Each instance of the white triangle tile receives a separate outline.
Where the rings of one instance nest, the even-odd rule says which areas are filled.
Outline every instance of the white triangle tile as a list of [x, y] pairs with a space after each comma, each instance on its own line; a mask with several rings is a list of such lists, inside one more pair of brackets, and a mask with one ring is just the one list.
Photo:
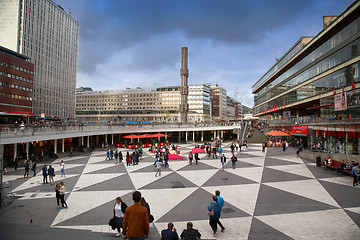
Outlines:
[[[66, 170], [69, 169], [78, 167], [85, 166], [85, 164], [71, 164], [65, 163], [65, 173], [66, 175]], [[56, 172], [60, 172], [60, 165], [58, 164], [54, 165], [51, 166], [55, 169]]]
[[[277, 215], [259, 216], [257, 218], [272, 227], [295, 239], [302, 239], [306, 240], [311, 239], [358, 239], [360, 234], [360, 229], [342, 209], [335, 209], [337, 210], [332, 210], [309, 212]], [[341, 227], [346, 223], [346, 228], [342, 229]]]
[[214, 195], [216, 190], [220, 190], [221, 194], [220, 194], [224, 199], [225, 205], [224, 203], [225, 208], [227, 202], [249, 214], [249, 215], [253, 215], [257, 200], [260, 184], [246, 184], [242, 185], [233, 185], [225, 186], [217, 187], [219, 186], [211, 187], [201, 187], [210, 193]]
[[338, 207], [340, 207], [338, 204], [331, 196], [323, 187], [318, 181], [314, 179], [315, 180], [306, 180], [286, 182], [281, 182], [263, 183], [268, 186], [269, 186], [285, 191], [298, 195], [312, 199], [323, 203]]
[[55, 191], [50, 191], [52, 192], [28, 192], [22, 195], [22, 197], [17, 200], [26, 200], [43, 199], [55, 199], [56, 197], [56, 195]]
[[[129, 177], [130, 177], [132, 182], [136, 189], [139, 189], [146, 185], [147, 185], [160, 179], [159, 177], [155, 177], [155, 172], [142, 172], [138, 173], [138, 172], [136, 173], [129, 173]], [[166, 176], [172, 172], [168, 172], [162, 171], [161, 175], [161, 179], [162, 178]]]
[[177, 173], [184, 177], [198, 186], [200, 186], [202, 185], [209, 179], [218, 172], [218, 169], [212, 169], [208, 170], [203, 170], [185, 171], [178, 171]]
[[360, 214], [360, 207], [356, 207], [352, 208], [344, 208], [347, 210], [355, 213]]
[[287, 155], [282, 157], [276, 156], [268, 156], [274, 159], [286, 161], [295, 163], [299, 163], [304, 164], [304, 163], [301, 158], [297, 157], [294, 157], [292, 156]]
[[76, 225], [74, 226], [51, 226], [54, 228], [66, 229], [81, 230], [89, 231], [93, 232], [104, 233], [115, 233], [115, 231], [111, 229], [112, 228], [108, 225]]
[[106, 203], [114, 200], [116, 197], [125, 195], [131, 192], [133, 190], [118, 190], [116, 191], [89, 191], [85, 192], [77, 191], [70, 194], [66, 201], [69, 207], [68, 209], [65, 209], [59, 212], [51, 225], [55, 225], [88, 211]]
[[247, 168], [241, 168], [229, 169], [225, 169], [225, 171], [232, 173], [245, 178], [252, 180], [256, 182], [260, 182], [262, 177], [263, 172], [263, 168], [261, 167], [251, 167]]
[[254, 164], [261, 166], [264, 166], [265, 158], [263, 157], [248, 157], [238, 156], [238, 160], [241, 161], [249, 163]]
[[[353, 178], [351, 177], [347, 177], [348, 176], [344, 177], [340, 177], [326, 178], [322, 178], [318, 180], [329, 182], [332, 183], [335, 183], [347, 186], [353, 186]], [[335, 172], [334, 175], [335, 176], [337, 176]]]
[[178, 160], [169, 160], [169, 162], [168, 162], [171, 169], [175, 171], [176, 171], [188, 165], [189, 164], [188, 161]]
[[[88, 173], [94, 172], [100, 170], [108, 168], [115, 167], [115, 165], [113, 164], [88, 164], [87, 166], [86, 164], [85, 170], [84, 168], [83, 174]], [[66, 170], [66, 164], [65, 166], [65, 172]]]
[[52, 164], [61, 164], [59, 163], [63, 160], [65, 164], [67, 163], [71, 163], [71, 161], [74, 161], [79, 159], [83, 159], [89, 156], [76, 156], [74, 157], [69, 157], [63, 158], [59, 158], [52, 162]]
[[19, 179], [24, 179], [23, 175], [8, 175], [4, 174], [3, 177], [3, 182], [13, 181]]
[[124, 162], [124, 166], [125, 166], [127, 171], [130, 173], [134, 172], [140, 169], [147, 167], [151, 165], [153, 166], [153, 163], [147, 163], [149, 162], [141, 163], [140, 163], [137, 165], [126, 166], [126, 162]]
[[[220, 158], [219, 158], [215, 160], [202, 160], [201, 162], [208, 165], [216, 168], [219, 169], [223, 166], [222, 165], [220, 161]], [[230, 158], [227, 158], [227, 162], [228, 160]]]
[[[33, 188], [38, 186], [43, 185], [43, 176], [40, 174], [39, 173], [36, 177], [32, 177], [28, 180], [20, 185], [12, 191], [15, 192], [20, 191]], [[58, 181], [64, 179], [68, 179], [74, 177], [79, 176], [79, 174], [70, 174], [65, 176], [67, 177], [65, 178], [63, 178], [58, 175], [53, 179], [56, 181]]]
[[267, 166], [267, 168], [271, 168], [272, 169], [294, 174], [299, 175], [310, 178], [315, 178], [314, 176], [308, 168], [303, 164], [298, 164], [294, 165], [289, 165], [271, 166]]
[[124, 173], [109, 173], [107, 174], [85, 174], [81, 175], [76, 184], [74, 188], [74, 190], [78, 191], [82, 189], [98, 183], [104, 182], [111, 179], [124, 175]]
[[[102, 156], [91, 156], [88, 161], [88, 163], [95, 164], [93, 163], [105, 162], [106, 155]], [[109, 161], [110, 163], [110, 160], [106, 160]]]
[[154, 216], [155, 220], [159, 219], [168, 212], [185, 199], [196, 190], [199, 188], [185, 188], [171, 189], [141, 190], [142, 195], [150, 205], [151, 210], [151, 214]]

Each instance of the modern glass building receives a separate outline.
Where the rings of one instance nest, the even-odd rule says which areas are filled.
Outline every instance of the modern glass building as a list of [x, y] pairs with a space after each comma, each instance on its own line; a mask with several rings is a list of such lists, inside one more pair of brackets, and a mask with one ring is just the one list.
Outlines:
[[0, 45], [31, 58], [35, 66], [34, 73], [34, 84], [32, 100], [33, 104], [32, 108], [34, 114], [38, 116], [42, 113], [47, 117], [57, 116], [61, 118], [70, 117], [74, 117], [75, 111], [75, 96], [76, 78], [78, 35], [78, 22], [60, 6], [50, 0], [2, 0], [0, 8]]
[[[261, 119], [269, 122], [271, 126], [289, 130], [294, 135], [306, 137], [306, 141], [311, 144], [320, 142], [322, 150], [329, 152], [348, 153], [358, 154], [360, 147], [360, 127], [359, 123], [360, 113], [360, 79], [359, 75], [360, 53], [360, 2], [356, 1], [339, 16], [324, 16], [324, 29], [314, 37], [303, 37], [272, 66], [253, 86], [254, 101], [253, 114]], [[302, 131], [296, 131], [300, 125], [304, 126]]]

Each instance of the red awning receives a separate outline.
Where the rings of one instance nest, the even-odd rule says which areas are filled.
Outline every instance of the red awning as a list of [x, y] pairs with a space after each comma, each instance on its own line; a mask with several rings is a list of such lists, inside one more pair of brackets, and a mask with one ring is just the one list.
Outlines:
[[169, 137], [169, 135], [167, 135], [160, 133], [155, 134], [151, 135], [151, 137]]
[[34, 114], [30, 112], [8, 112], [9, 115], [25, 115], [34, 116]]
[[332, 104], [324, 104], [326, 105], [322, 105], [311, 107], [305, 109], [307, 110], [316, 109], [329, 106], [335, 106]]

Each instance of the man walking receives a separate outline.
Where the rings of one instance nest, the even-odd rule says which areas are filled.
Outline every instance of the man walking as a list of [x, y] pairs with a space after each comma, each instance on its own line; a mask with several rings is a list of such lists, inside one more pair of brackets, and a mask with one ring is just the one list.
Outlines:
[[159, 173], [159, 177], [161, 177], [161, 173], [162, 163], [161, 158], [159, 158], [156, 163], [156, 167], [157, 171], [155, 175], [156, 178], [157, 176], [158, 172]]
[[221, 158], [222, 168], [223, 172], [224, 171], [224, 167], [226, 162], [226, 158], [224, 154], [223, 154]]
[[[221, 208], [220, 212], [221, 212], [224, 205], [224, 199], [220, 196], [220, 192], [221, 191], [217, 190], [216, 189], [215, 194], [217, 198], [218, 203], [219, 203]], [[219, 219], [217, 223], [219, 223], [217, 224], [221, 227], [221, 231], [222, 233], [225, 229], [225, 228], [220, 221]]]
[[148, 212], [147, 208], [140, 204], [141, 194], [138, 190], [133, 193], [133, 198], [134, 204], [126, 208], [122, 226], [123, 230], [124, 239], [133, 240], [143, 240], [148, 237], [149, 231], [149, 219]]

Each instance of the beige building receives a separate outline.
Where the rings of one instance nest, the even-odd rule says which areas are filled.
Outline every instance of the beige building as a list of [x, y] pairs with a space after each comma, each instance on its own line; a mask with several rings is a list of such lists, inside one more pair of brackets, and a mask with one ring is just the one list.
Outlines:
[[42, 112], [47, 117], [55, 116], [60, 117], [74, 117], [75, 109], [75, 96], [77, 57], [78, 34], [78, 22], [60, 6], [49, 0], [2, 0], [0, 4], [0, 45], [31, 58], [35, 66], [34, 73], [33, 112], [38, 117]]

